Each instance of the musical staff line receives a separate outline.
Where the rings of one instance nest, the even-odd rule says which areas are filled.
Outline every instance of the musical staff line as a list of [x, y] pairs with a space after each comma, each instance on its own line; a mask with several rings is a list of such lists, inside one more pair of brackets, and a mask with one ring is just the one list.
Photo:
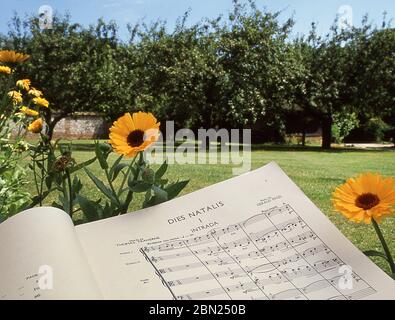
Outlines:
[[310, 227], [288, 203], [280, 207], [276, 207], [259, 213], [239, 223], [211, 230], [203, 235], [178, 239], [153, 246], [142, 247], [141, 251], [153, 267], [162, 282], [171, 293], [174, 299], [292, 299], [311, 299], [318, 297], [329, 299], [358, 299], [377, 292], [366, 281], [356, 274], [352, 273], [356, 287], [347, 291], [340, 290], [339, 283], [341, 276], [338, 272], [339, 268], [345, 264]]
[[[317, 266], [314, 266], [314, 267], [306, 260], [308, 259], [304, 260], [309, 264], [309, 266], [316, 270], [324, 280], [328, 281], [330, 285], [334, 287], [337, 292], [339, 292], [339, 294], [344, 296], [337, 288], [336, 286], [333, 286], [333, 283], [329, 282], [322, 274], [321, 272], [317, 271], [317, 269], [313, 268]], [[300, 253], [296, 247], [294, 247], [294, 249], [299, 255]], [[288, 239], [283, 235], [282, 235], [285, 240], [288, 241]], [[268, 220], [272, 222], [270, 217], [267, 217]], [[280, 232], [281, 234], [281, 231]]]
[[[223, 287], [220, 281], [218, 281], [217, 277], [214, 276], [216, 275], [213, 275], [209, 268], [208, 269], [206, 265], [205, 267], [210, 273], [213, 277], [218, 283], [220, 286], [228, 296], [231, 300], [231, 298], [224, 288]], [[185, 244], [188, 249], [189, 250], [193, 253], [198, 260], [203, 264], [201, 265], [204, 265], [198, 256], [194, 254], [192, 250], [189, 248], [187, 244]]]
[[[294, 283], [287, 278], [287, 280], [291, 283], [293, 287], [297, 290], [307, 299], [307, 298], [304, 293], [297, 288]], [[247, 237], [249, 237], [247, 233], [242, 226], [243, 225], [240, 225], [241, 229]], [[272, 264], [272, 263], [265, 255], [264, 257]], [[254, 245], [257, 249], [259, 251], [260, 249], [256, 246], [255, 242]], [[275, 266], [276, 270], [278, 270], [277, 266], [276, 268]]]
[[171, 286], [168, 286], [165, 280], [162, 276], [158, 269], [156, 267], [154, 263], [150, 260], [145, 251], [141, 248], [140, 251], [148, 262], [150, 263], [155, 270], [155, 273], [160, 277], [163, 284], [165, 285], [172, 295], [174, 300], [176, 300], [177, 299], [174, 293], [170, 287]]
[[[256, 283], [260, 281], [255, 281], [252, 279], [250, 274], [239, 264], [235, 258], [230, 255], [227, 251], [222, 248], [222, 249], [225, 253], [227, 255], [238, 265], [239, 265], [240, 269], [245, 273], [252, 282], [254, 282], [258, 289], [264, 294], [267, 299], [268, 297], [262, 289], [262, 288]], [[218, 246], [222, 246], [220, 244], [213, 235], [212, 236], [216, 242], [217, 242]]]

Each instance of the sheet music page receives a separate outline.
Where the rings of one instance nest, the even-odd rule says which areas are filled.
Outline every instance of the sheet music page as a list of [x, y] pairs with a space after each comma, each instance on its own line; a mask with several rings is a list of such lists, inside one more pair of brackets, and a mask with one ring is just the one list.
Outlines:
[[265, 167], [152, 208], [126, 215], [77, 227], [77, 233], [104, 297], [111, 299], [322, 299], [395, 299], [395, 286], [393, 281], [348, 241], [337, 229], [300, 190], [274, 162]]
[[102, 297], [94, 279], [76, 235], [74, 226], [69, 216], [64, 212], [55, 208], [35, 208], [24, 212], [12, 217], [0, 225], [0, 299], [97, 299]]

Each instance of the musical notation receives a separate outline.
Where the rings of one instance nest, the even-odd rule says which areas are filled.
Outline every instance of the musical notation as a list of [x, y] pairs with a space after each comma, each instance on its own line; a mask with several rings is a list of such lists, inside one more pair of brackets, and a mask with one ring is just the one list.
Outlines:
[[39, 276], [37, 273], [33, 272], [19, 279], [19, 285], [12, 288], [6, 293], [1, 290], [5, 288], [0, 288], [0, 300], [16, 299], [24, 299], [22, 300], [29, 299], [34, 300], [42, 298], [42, 292], [38, 284], [38, 280]]
[[286, 205], [258, 213], [244, 221], [221, 228], [214, 229], [202, 235], [168, 241], [152, 246], [142, 247], [140, 251], [155, 269], [157, 275], [175, 299], [265, 299], [269, 300], [284, 299], [361, 299], [377, 292], [356, 273], [351, 273], [352, 286], [342, 286], [343, 276], [339, 271], [345, 264], [313, 231], [291, 206]]

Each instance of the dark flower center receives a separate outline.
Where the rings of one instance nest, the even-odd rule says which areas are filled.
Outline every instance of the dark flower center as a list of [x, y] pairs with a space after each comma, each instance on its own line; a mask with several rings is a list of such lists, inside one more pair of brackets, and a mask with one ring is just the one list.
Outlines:
[[134, 130], [128, 135], [127, 140], [128, 144], [132, 147], [137, 147], [143, 144], [144, 140], [144, 131], [140, 130]]
[[359, 195], [355, 201], [355, 204], [356, 206], [365, 210], [368, 210], [374, 207], [379, 204], [380, 201], [377, 195], [370, 193], [367, 193]]

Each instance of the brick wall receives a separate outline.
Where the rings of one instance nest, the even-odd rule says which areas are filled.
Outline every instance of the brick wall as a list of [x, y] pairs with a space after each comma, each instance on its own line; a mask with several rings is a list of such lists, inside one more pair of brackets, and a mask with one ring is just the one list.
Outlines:
[[109, 124], [105, 120], [103, 115], [91, 113], [77, 113], [72, 116], [62, 119], [56, 126], [54, 132], [54, 138], [65, 138], [82, 139], [86, 139], [107, 138], [108, 134]]
[[[93, 113], [77, 113], [73, 115], [63, 119], [59, 121], [55, 127], [53, 138], [58, 139], [58, 138], [67, 139], [107, 139], [110, 126], [108, 123], [106, 123], [104, 115]], [[27, 137], [32, 137], [36, 135], [29, 133], [28, 132]], [[14, 128], [12, 133], [16, 134], [18, 129]]]

